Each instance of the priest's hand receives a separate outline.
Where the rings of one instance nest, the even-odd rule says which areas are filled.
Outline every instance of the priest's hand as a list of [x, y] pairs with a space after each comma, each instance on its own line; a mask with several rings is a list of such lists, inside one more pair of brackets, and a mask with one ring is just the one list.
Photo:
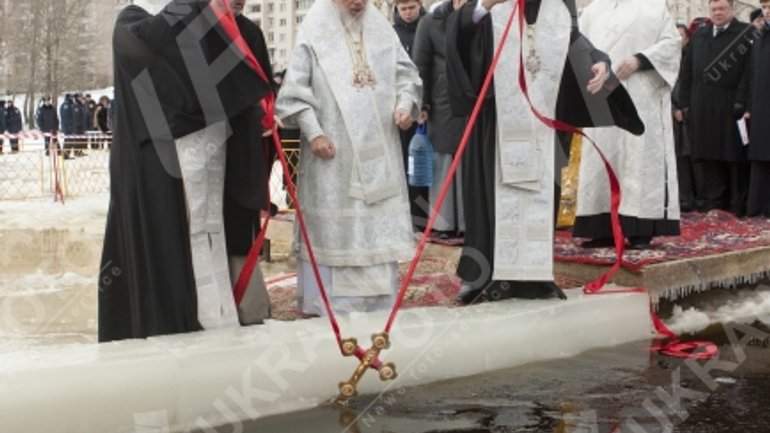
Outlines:
[[[274, 115], [274, 122], [278, 129], [279, 128], [284, 128], [284, 126], [282, 122], [278, 117]], [[262, 137], [269, 137], [272, 135], [273, 131], [272, 129], [263, 129]]]
[[743, 118], [747, 120], [750, 120], [751, 118], [751, 114], [750, 112], [746, 112], [745, 114], [744, 112]]
[[678, 109], [675, 109], [673, 113], [674, 120], [679, 123], [685, 122], [684, 121], [684, 114], [682, 110]]
[[318, 157], [327, 160], [332, 159], [335, 155], [335, 148], [331, 141], [325, 136], [322, 135], [312, 140], [310, 144], [312, 153]]
[[418, 125], [422, 125], [428, 120], [429, 116], [429, 112], [427, 110], [423, 109], [420, 114], [417, 120]]
[[630, 56], [624, 60], [620, 63], [616, 72], [617, 77], [621, 80], [625, 80], [638, 71], [641, 66], [640, 60], [635, 56]]
[[413, 125], [414, 120], [410, 114], [406, 111], [400, 108], [395, 110], [394, 117], [394, 122], [400, 129], [405, 130], [409, 129]]
[[587, 89], [590, 94], [595, 94], [601, 90], [609, 77], [608, 65], [604, 62], [600, 62], [593, 65], [591, 69], [594, 75], [587, 85]]

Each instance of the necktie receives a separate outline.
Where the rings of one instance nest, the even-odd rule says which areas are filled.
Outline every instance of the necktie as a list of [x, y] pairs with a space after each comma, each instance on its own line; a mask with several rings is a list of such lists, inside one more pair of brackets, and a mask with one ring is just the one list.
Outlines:
[[720, 28], [716, 28], [716, 31], [714, 36], [715, 38], [726, 31], [726, 27], [722, 27]]

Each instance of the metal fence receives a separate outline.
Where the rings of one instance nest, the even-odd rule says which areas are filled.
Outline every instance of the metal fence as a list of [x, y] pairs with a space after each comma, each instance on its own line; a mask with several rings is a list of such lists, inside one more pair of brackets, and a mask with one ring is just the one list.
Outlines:
[[[108, 193], [110, 188], [109, 167], [109, 149], [91, 145], [80, 147], [76, 157], [74, 151], [65, 154], [55, 151], [47, 152], [40, 146], [20, 146], [20, 152], [8, 153], [9, 147], [6, 142], [6, 152], [0, 155], [0, 200], [21, 200], [53, 197], [57, 180], [65, 198], [93, 194]], [[272, 200], [281, 210], [293, 207], [285, 188], [282, 168], [277, 160], [273, 166], [270, 181], [270, 189]], [[284, 140], [285, 154], [293, 176], [295, 176], [299, 161], [299, 152], [297, 140]]]

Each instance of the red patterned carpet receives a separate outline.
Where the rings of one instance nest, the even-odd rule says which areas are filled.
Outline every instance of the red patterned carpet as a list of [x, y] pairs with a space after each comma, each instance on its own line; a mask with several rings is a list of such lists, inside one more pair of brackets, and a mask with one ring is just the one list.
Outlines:
[[[405, 297], [404, 304], [405, 308], [425, 306], [456, 306], [455, 298], [459, 290], [459, 280], [454, 274], [442, 272], [438, 273], [420, 275], [413, 278]], [[293, 320], [303, 317], [297, 309], [296, 294], [296, 277], [292, 276], [284, 280], [274, 283], [268, 282], [269, 295], [271, 300], [271, 311], [273, 319], [282, 320]]]
[[[458, 305], [455, 300], [460, 287], [460, 279], [453, 273], [456, 266], [456, 259], [447, 257], [425, 256], [421, 261], [406, 293], [404, 303], [404, 308], [435, 306], [453, 307]], [[296, 294], [296, 278], [294, 274], [275, 278], [268, 278], [267, 282], [271, 304], [272, 318], [279, 320], [295, 320], [303, 317], [297, 309]], [[580, 282], [556, 276], [556, 284], [563, 288], [572, 288], [580, 286]], [[405, 274], [408, 263], [400, 266], [401, 277]]]
[[[707, 213], [687, 213], [682, 215], [681, 237], [661, 237], [653, 240], [651, 250], [626, 250], [623, 259], [623, 267], [632, 270], [638, 270], [647, 265], [669, 261], [712, 255], [732, 251], [738, 251], [770, 246], [770, 219], [760, 218], [738, 218], [725, 211], [713, 210]], [[583, 239], [577, 238], [573, 239], [569, 231], [558, 231], [555, 238], [554, 253], [555, 261], [600, 265], [612, 265], [616, 259], [614, 249], [610, 248], [584, 249], [579, 246]]]
[[[711, 255], [731, 251], [737, 251], [770, 246], [770, 220], [762, 218], [739, 219], [724, 211], [712, 211], [706, 214], [696, 213], [684, 214], [682, 220], [682, 234], [678, 237], [663, 237], [654, 240], [651, 249], [642, 251], [628, 250], [624, 255], [624, 267], [631, 270], [638, 270], [646, 265], [663, 262]], [[457, 254], [432, 255], [428, 254], [423, 257], [406, 294], [405, 307], [444, 306], [456, 306], [455, 298], [459, 290], [459, 280], [454, 274]], [[581, 239], [573, 239], [568, 231], [558, 231], [555, 238], [554, 253], [556, 261], [601, 265], [612, 265], [615, 259], [614, 250], [609, 248], [585, 249], [580, 247]], [[293, 320], [301, 318], [296, 306], [296, 279], [292, 274], [284, 277], [268, 279], [273, 317], [279, 320]], [[555, 283], [563, 288], [579, 287], [586, 281], [573, 281], [557, 274]], [[405, 274], [407, 264], [401, 264], [401, 276]], [[445, 245], [439, 248], [453, 249], [458, 247]], [[450, 244], [457, 242], [453, 239]]]

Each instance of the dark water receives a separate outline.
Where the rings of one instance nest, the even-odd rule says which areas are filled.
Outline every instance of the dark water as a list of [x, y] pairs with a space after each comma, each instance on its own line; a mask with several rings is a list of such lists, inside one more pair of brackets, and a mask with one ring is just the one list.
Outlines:
[[390, 433], [571, 432], [675, 432], [679, 433], [770, 432], [770, 350], [768, 344], [770, 328], [758, 322], [751, 325], [731, 325], [708, 328], [703, 334], [689, 338], [707, 338], [719, 345], [721, 354], [711, 361], [690, 361], [662, 356], [649, 351], [649, 341], [588, 352], [573, 358], [540, 363], [473, 377], [395, 391], [385, 395], [359, 397], [345, 410], [328, 407], [288, 415], [257, 420], [246, 425], [246, 432]]

